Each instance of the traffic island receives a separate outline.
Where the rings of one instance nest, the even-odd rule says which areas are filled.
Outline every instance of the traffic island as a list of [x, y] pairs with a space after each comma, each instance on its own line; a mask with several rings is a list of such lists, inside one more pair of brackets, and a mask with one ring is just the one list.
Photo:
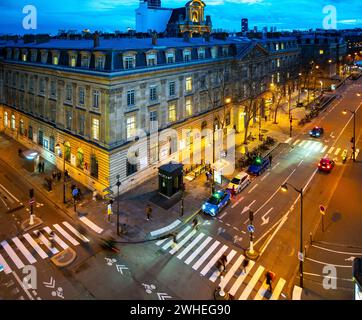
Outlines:
[[57, 267], [65, 267], [69, 265], [75, 260], [77, 256], [76, 252], [72, 249], [70, 248], [68, 248], [55, 255], [50, 259]]
[[248, 259], [253, 260], [257, 260], [260, 254], [259, 252], [255, 250], [251, 251], [252, 250], [246, 250], [245, 253], [245, 255]]
[[215, 290], [214, 295], [215, 300], [221, 301], [223, 300], [227, 301], [225, 300], [232, 300], [232, 296], [228, 293], [225, 292], [221, 293], [220, 288], [219, 288]]
[[22, 222], [21, 227], [24, 232], [26, 232], [43, 224], [43, 222], [40, 218], [36, 217], [34, 217], [33, 220], [33, 224], [30, 224], [30, 218]]

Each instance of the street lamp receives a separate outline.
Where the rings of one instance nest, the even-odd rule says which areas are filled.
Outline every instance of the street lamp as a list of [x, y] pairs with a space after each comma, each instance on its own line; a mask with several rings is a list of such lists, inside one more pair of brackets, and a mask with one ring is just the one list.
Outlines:
[[295, 191], [299, 193], [301, 198], [301, 203], [300, 222], [300, 254], [299, 258], [300, 262], [299, 262], [300, 282], [300, 287], [303, 288], [303, 264], [304, 260], [303, 251], [303, 188], [299, 189], [295, 187], [291, 184], [290, 183], [286, 183], [281, 186], [281, 190], [284, 192], [288, 192], [288, 185], [292, 187]]
[[353, 143], [352, 152], [352, 158], [354, 163], [356, 161], [355, 157], [356, 143], [356, 111], [348, 110], [350, 109], [345, 109], [342, 113], [343, 115], [347, 115], [347, 111], [348, 111], [353, 114], [353, 137], [351, 142]]
[[120, 202], [119, 198], [120, 194], [119, 196], [119, 191], [121, 184], [120, 179], [120, 175], [118, 175], [116, 176], [117, 180], [117, 184], [116, 182], [117, 190], [117, 235], [120, 236], [119, 219], [120, 210], [119, 209], [119, 202]]
[[[66, 193], [65, 176], [65, 151], [64, 149], [63, 156], [63, 203], [66, 204]], [[56, 144], [55, 148], [59, 153], [60, 147], [61, 149], [59, 142], [58, 144]], [[63, 148], [65, 149], [65, 142], [61, 143], [63, 144]]]

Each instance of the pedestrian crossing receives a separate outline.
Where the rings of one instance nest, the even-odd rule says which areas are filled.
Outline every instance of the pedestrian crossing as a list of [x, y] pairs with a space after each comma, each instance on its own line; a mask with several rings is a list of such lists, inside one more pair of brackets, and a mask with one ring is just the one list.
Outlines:
[[[293, 142], [289, 142], [295, 147], [299, 147], [305, 150], [319, 154], [323, 156], [327, 154], [330, 156], [340, 156], [342, 157], [343, 152], [348, 152], [349, 156], [352, 156], [350, 148], [349, 150], [348, 150], [342, 147], [338, 147], [330, 146], [323, 144], [322, 141], [306, 140], [297, 139], [292, 143]], [[360, 152], [360, 149], [356, 149], [356, 160]]]
[[[30, 233], [26, 233], [16, 237], [13, 237], [10, 241], [4, 240], [0, 242], [0, 270], [6, 274], [10, 274], [17, 269], [23, 269], [25, 265], [34, 264], [39, 260], [43, 260], [49, 258], [63, 250], [69, 248], [69, 245], [78, 246], [82, 243], [88, 243], [90, 240], [83, 235], [68, 222], [65, 221], [60, 224], [53, 224], [53, 227], [46, 226], [40, 230], [35, 230]], [[48, 238], [53, 231], [54, 235], [54, 245], [52, 245]]]
[[[286, 290], [286, 279], [279, 278], [273, 291], [269, 293], [269, 286], [266, 286], [265, 279], [266, 268], [250, 260], [246, 268], [243, 263], [246, 258], [243, 254], [214, 238], [194, 229], [187, 224], [181, 229], [176, 239], [177, 243], [172, 244], [174, 240], [164, 239], [156, 242], [156, 245], [163, 251], [173, 255], [178, 253], [177, 258], [194, 271], [199, 272], [200, 276], [207, 278], [211, 282], [217, 284], [237, 300], [245, 300], [249, 299], [262, 300], [278, 300], [282, 295], [283, 290]], [[227, 257], [226, 268], [222, 275], [216, 266], [218, 261], [224, 255]]]

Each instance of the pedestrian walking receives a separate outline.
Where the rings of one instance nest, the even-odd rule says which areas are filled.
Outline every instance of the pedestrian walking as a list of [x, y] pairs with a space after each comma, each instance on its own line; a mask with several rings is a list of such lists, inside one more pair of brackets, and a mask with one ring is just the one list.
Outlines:
[[45, 163], [43, 160], [42, 165], [42, 171], [44, 174], [45, 170]]
[[209, 173], [207, 170], [205, 173], [207, 181], [209, 181]]
[[39, 162], [37, 168], [38, 166], [38, 172], [41, 173], [41, 168], [42, 170], [41, 163], [42, 162]]
[[247, 258], [245, 258], [242, 263], [242, 273], [245, 274], [246, 274], [246, 268], [248, 267], [250, 260]]
[[148, 204], [146, 208], [146, 218], [148, 221], [152, 219], [152, 207]]
[[233, 184], [231, 191], [231, 197], [234, 199], [236, 195], [236, 191], [234, 186]]
[[266, 114], [264, 118], [265, 120], [266, 123], [268, 118]]
[[272, 155], [269, 155], [270, 168], [272, 165], [272, 161], [273, 159]]
[[58, 183], [61, 179], [62, 173], [59, 171], [57, 173], [57, 177]]
[[195, 217], [192, 223], [192, 229], [195, 230], [195, 229], [198, 230], [199, 229], [199, 225], [197, 217], [196, 219]]
[[173, 241], [172, 246], [173, 247], [175, 247], [176, 246], [178, 242], [177, 239], [178, 234], [179, 233], [175, 232], [171, 234], [172, 236]]
[[220, 259], [222, 264], [224, 268], [224, 272], [226, 270], [227, 258], [226, 254], [223, 254]]
[[54, 170], [52, 173], [52, 177], [53, 181], [55, 181], [57, 176], [57, 174]]
[[53, 231], [51, 231], [49, 235], [49, 240], [51, 248], [54, 248], [54, 243], [55, 235]]
[[266, 274], [266, 283], [269, 287], [269, 290], [272, 294], [272, 283], [274, 279], [275, 275], [273, 272], [269, 271]]

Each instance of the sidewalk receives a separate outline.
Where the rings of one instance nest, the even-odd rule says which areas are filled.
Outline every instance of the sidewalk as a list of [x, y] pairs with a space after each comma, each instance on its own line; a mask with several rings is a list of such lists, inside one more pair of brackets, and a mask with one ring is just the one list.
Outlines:
[[[121, 241], [130, 242], [140, 242], [150, 240], [155, 231], [171, 226], [168, 231], [156, 233], [160, 236], [168, 234], [173, 230], [172, 226], [180, 226], [198, 213], [203, 202], [211, 195], [211, 184], [206, 181], [206, 174], [202, 174], [192, 181], [184, 180], [186, 188], [184, 199], [184, 215], [181, 217], [181, 193], [171, 201], [163, 201], [158, 194], [158, 176], [153, 177], [134, 189], [121, 195], [119, 201], [120, 213]], [[118, 239], [116, 227], [117, 200], [112, 204], [112, 214], [108, 222], [107, 207], [109, 202], [105, 200], [94, 200], [92, 192], [72, 179], [66, 183], [66, 194], [67, 204], [63, 204], [63, 178], [53, 183], [53, 190], [49, 192], [44, 179], [51, 176], [53, 171], [57, 171], [56, 167], [45, 160], [45, 173], [30, 173], [24, 168], [25, 160], [18, 156], [18, 148], [25, 149], [20, 143], [5, 135], [0, 133], [0, 157], [12, 167], [35, 188], [35, 195], [40, 192], [70, 217], [75, 220], [80, 220], [95, 233], [102, 236], [112, 236]], [[262, 123], [262, 133], [264, 137], [271, 136], [279, 142], [283, 142], [289, 138], [289, 117], [286, 106], [282, 104], [278, 117], [278, 124], [268, 121]], [[74, 184], [81, 189], [82, 198], [81, 203], [77, 204], [77, 212], [74, 212], [70, 187]], [[293, 115], [293, 134], [302, 130], [297, 124], [299, 119], [305, 116], [305, 108], [299, 108], [292, 111]], [[240, 157], [245, 151], [245, 145], [243, 145], [243, 134], [237, 134], [236, 141], [237, 141], [236, 158]], [[151, 205], [153, 211], [151, 221], [147, 220], [145, 211], [147, 204]], [[256, 123], [249, 128], [253, 135], [257, 137], [259, 132], [259, 124]], [[247, 147], [250, 151], [262, 143], [258, 139], [249, 143]], [[227, 183], [226, 178], [222, 183]]]

